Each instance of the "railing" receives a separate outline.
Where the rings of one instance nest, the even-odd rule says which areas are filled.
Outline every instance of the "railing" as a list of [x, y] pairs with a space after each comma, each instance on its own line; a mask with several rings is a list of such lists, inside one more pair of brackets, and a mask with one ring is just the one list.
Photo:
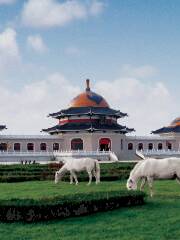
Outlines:
[[110, 151], [84, 151], [78, 150], [80, 151], [55, 151], [51, 152], [45, 151], [37, 152], [33, 151], [21, 152], [22, 151], [18, 152], [17, 151], [13, 152], [4, 151], [0, 152], [0, 159], [6, 158], [11, 159], [18, 159], [18, 160], [27, 158], [42, 159], [46, 158], [52, 159], [56, 157], [76, 157], [74, 158], [88, 157], [97, 158], [102, 161], [102, 160], [109, 161], [110, 159]]
[[76, 151], [54, 151], [53, 154], [55, 156], [67, 156], [65, 157], [72, 156], [109, 156], [110, 152], [111, 151], [88, 151], [78, 150]]
[[20, 151], [8, 152], [10, 151], [0, 151], [0, 157], [3, 156], [53, 156], [53, 152], [48, 152], [44, 151], [43, 153], [43, 151], [39, 152], [31, 151], [24, 152]]
[[0, 151], [0, 157], [1, 155], [6, 156], [14, 156], [12, 155], [19, 156], [26, 156], [24, 155], [32, 156], [36, 155], [37, 156], [43, 156], [41, 155], [48, 156], [81, 156], [94, 156], [98, 155], [100, 156], [105, 155], [109, 155], [110, 153], [110, 151], [84, 151], [79, 150], [75, 151], [52, 151], [54, 152], [42, 151], [37, 152], [35, 151], [28, 151], [24, 152], [20, 151], [12, 151], [14, 152], [8, 151]]
[[141, 151], [142, 154], [146, 156], [150, 156], [157, 155], [157, 156], [166, 155], [171, 156], [176, 155], [180, 155], [180, 150], [171, 150], [167, 149], [169, 150], [147, 150]]
[[[110, 162], [110, 154], [112, 152], [108, 151], [55, 151], [51, 152], [45, 151], [37, 152], [33, 151], [21, 152], [13, 152], [4, 151], [0, 152], [0, 165], [3, 161], [3, 163], [10, 162], [14, 162], [18, 163], [21, 162], [21, 163], [25, 161], [26, 162], [32, 161], [41, 162], [48, 163], [46, 162], [56, 161], [56, 160], [59, 161], [59, 159], [57, 160], [56, 157], [73, 157], [77, 158], [86, 157], [90, 157], [95, 158], [101, 161]], [[115, 161], [113, 160], [111, 160], [111, 161]]]

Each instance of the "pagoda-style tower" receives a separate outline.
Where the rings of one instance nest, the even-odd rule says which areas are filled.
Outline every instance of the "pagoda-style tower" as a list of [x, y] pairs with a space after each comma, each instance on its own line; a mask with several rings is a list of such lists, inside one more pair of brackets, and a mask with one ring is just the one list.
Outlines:
[[164, 135], [174, 135], [178, 134], [179, 136], [180, 132], [180, 117], [177, 118], [171, 122], [169, 126], [166, 126], [151, 132], [154, 134], [158, 134], [163, 136]]
[[49, 114], [49, 116], [55, 118], [59, 121], [57, 125], [47, 129], [43, 129], [44, 132], [48, 132], [49, 134], [70, 133], [81, 133], [85, 132], [88, 133], [101, 132], [105, 133], [110, 132], [124, 134], [134, 131], [133, 127], [131, 129], [121, 125], [117, 121], [118, 119], [127, 116], [127, 114], [122, 112], [118, 110], [115, 110], [109, 107], [109, 105], [103, 97], [91, 91], [90, 86], [90, 82], [87, 78], [86, 83], [86, 87], [85, 91], [74, 98], [71, 102], [69, 108], [62, 110], [58, 112]]

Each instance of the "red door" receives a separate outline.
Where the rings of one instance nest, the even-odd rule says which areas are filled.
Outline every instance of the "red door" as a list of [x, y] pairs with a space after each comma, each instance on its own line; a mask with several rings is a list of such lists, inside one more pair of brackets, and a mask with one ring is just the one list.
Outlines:
[[99, 150], [102, 151], [110, 151], [111, 149], [111, 140], [108, 138], [101, 138], [99, 141]]

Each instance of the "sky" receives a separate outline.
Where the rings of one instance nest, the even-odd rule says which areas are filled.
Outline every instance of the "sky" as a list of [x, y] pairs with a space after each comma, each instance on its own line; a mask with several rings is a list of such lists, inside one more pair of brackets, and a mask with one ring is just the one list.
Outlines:
[[46, 118], [48, 114], [69, 107], [70, 100], [85, 89], [85, 79], [89, 78], [91, 82], [91, 89], [104, 97], [112, 108], [128, 113], [129, 117], [118, 120], [120, 124], [136, 129], [135, 135], [149, 135], [151, 131], [167, 125], [176, 118], [180, 116], [179, 110], [180, 72], [180, 0], [157, 0], [74, 0], [0, 0], [0, 117], [0, 124], [6, 124], [8, 128], [3, 134], [40, 134], [41, 129], [50, 127], [58, 123], [55, 119]]

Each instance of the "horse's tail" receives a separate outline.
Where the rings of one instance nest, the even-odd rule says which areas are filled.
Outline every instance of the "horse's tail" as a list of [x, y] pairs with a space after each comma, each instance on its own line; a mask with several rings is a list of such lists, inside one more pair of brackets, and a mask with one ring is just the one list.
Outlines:
[[99, 183], [100, 181], [100, 165], [98, 161], [99, 160], [95, 160], [95, 171], [96, 179], [96, 183]]

